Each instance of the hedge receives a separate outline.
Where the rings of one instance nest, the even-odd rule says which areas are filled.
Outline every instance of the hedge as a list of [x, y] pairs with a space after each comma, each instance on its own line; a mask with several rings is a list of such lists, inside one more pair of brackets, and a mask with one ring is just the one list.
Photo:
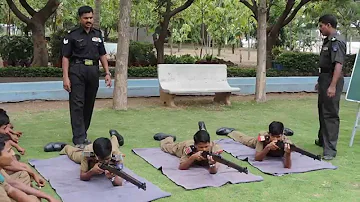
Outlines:
[[[23, 67], [6, 67], [4, 68], [0, 68], [0, 77], [62, 77], [62, 69], [54, 67], [29, 67], [31, 68]], [[148, 77], [157, 78], [157, 67], [151, 66], [153, 67], [130, 67], [128, 70], [128, 77]], [[228, 77], [256, 77], [256, 68], [246, 68], [232, 67], [228, 67], [227, 71]], [[305, 72], [297, 72], [281, 70], [273, 69], [268, 69], [266, 74], [268, 77], [291, 76], [317, 76], [317, 74], [310, 75]], [[114, 76], [114, 69], [110, 69], [110, 70]], [[104, 76], [103, 70], [101, 70], [101, 75]]]

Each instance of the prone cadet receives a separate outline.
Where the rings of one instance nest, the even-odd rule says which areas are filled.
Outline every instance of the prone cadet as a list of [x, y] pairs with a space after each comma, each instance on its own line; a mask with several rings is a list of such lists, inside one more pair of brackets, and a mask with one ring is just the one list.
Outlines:
[[180, 158], [180, 162], [179, 167], [180, 170], [186, 170], [195, 165], [204, 166], [208, 168], [210, 174], [214, 174], [218, 172], [219, 163], [213, 160], [211, 156], [207, 156], [207, 158], [202, 157], [202, 152], [209, 152], [219, 154], [223, 152], [219, 145], [215, 144], [214, 142], [210, 141], [210, 136], [206, 129], [204, 122], [198, 122], [199, 129], [193, 137], [193, 140], [189, 140], [177, 143], [173, 143], [176, 141], [176, 136], [166, 134], [162, 133], [158, 133], [154, 135], [154, 139], [161, 142], [160, 143], [161, 150], [165, 152], [176, 156]]
[[[216, 132], [217, 135], [225, 135], [233, 139], [234, 141], [242, 143], [242, 144], [255, 149], [256, 150], [255, 157], [255, 161], [263, 161], [266, 156], [275, 157], [283, 157], [284, 168], [291, 168], [291, 151], [290, 147], [291, 141], [287, 137], [293, 134], [292, 130], [286, 128], [284, 136], [284, 126], [282, 122], [272, 121], [274, 122], [270, 123], [268, 131], [264, 131], [260, 132], [257, 138], [255, 137], [248, 136], [241, 132], [237, 131], [233, 128], [229, 128], [225, 127], [218, 129]], [[284, 142], [284, 149], [280, 149], [276, 144], [279, 140]]]
[[88, 181], [95, 175], [99, 175], [105, 173], [105, 176], [111, 181], [114, 186], [122, 186], [123, 179], [116, 175], [106, 170], [104, 170], [99, 167], [101, 163], [109, 163], [114, 164], [122, 169], [123, 163], [123, 155], [118, 148], [124, 144], [124, 140], [122, 136], [115, 130], [109, 130], [111, 140], [107, 138], [102, 137], [98, 138], [91, 144], [87, 145], [83, 148], [74, 147], [65, 143], [50, 143], [45, 146], [44, 151], [47, 152], [56, 151], [60, 151], [60, 155], [67, 155], [70, 159], [76, 163], [80, 164], [80, 180], [84, 181]]

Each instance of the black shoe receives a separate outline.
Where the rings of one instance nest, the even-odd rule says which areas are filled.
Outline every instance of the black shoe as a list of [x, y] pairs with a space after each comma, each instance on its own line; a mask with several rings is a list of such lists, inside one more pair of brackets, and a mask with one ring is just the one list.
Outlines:
[[199, 130], [203, 130], [207, 131], [205, 124], [203, 121], [199, 121], [198, 124]]
[[319, 141], [321, 140], [317, 139], [315, 141], [315, 145], [320, 146], [318, 147], [323, 147], [323, 144]]
[[92, 143], [90, 140], [86, 139], [85, 139], [83, 144], [86, 145], [88, 145]]
[[284, 135], [287, 136], [293, 136], [294, 133], [293, 130], [292, 130], [288, 128], [284, 128]]
[[50, 142], [52, 143], [47, 143], [49, 144], [45, 145], [44, 150], [45, 152], [49, 152], [60, 151], [68, 144], [61, 142]]
[[154, 139], [158, 141], [160, 141], [168, 137], [172, 137], [175, 142], [176, 140], [176, 136], [162, 133], [158, 133], [154, 135]]
[[121, 136], [116, 130], [110, 129], [112, 130], [109, 130], [110, 137], [114, 135], [116, 136], [118, 140], [119, 146], [123, 146], [124, 144], [124, 140], [123, 136]]
[[219, 128], [216, 132], [217, 135], [220, 135], [225, 136], [229, 134], [230, 133], [235, 130], [234, 128], [222, 127], [223, 128]]

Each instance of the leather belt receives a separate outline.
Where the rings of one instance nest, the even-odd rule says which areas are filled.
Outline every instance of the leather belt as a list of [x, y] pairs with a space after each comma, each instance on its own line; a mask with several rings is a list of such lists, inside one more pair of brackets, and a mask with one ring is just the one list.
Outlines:
[[83, 64], [87, 66], [90, 66], [99, 65], [99, 61], [98, 60], [82, 59], [75, 59], [71, 62], [74, 64]]

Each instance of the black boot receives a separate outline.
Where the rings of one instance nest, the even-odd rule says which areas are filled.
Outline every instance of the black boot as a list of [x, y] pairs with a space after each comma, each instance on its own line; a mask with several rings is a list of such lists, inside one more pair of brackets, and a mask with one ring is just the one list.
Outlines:
[[217, 135], [220, 135], [225, 136], [229, 134], [230, 133], [235, 130], [234, 128], [222, 127], [223, 128], [219, 128], [216, 132]]
[[50, 142], [52, 143], [47, 143], [49, 144], [45, 145], [44, 150], [45, 152], [49, 152], [60, 151], [67, 145], [67, 143], [59, 142]]
[[123, 136], [121, 136], [116, 130], [110, 129], [112, 130], [109, 130], [110, 137], [114, 135], [116, 136], [119, 144], [119, 146], [123, 146], [124, 144], [124, 140]]
[[284, 128], [284, 135], [287, 136], [293, 136], [294, 133], [293, 130], [292, 130], [288, 128]]
[[198, 124], [199, 130], [203, 130], [207, 131], [205, 124], [203, 121], [199, 121]]
[[158, 141], [160, 141], [168, 137], [172, 137], [175, 142], [176, 140], [176, 136], [162, 133], [158, 133], [156, 134], [155, 134], [153, 138]]

